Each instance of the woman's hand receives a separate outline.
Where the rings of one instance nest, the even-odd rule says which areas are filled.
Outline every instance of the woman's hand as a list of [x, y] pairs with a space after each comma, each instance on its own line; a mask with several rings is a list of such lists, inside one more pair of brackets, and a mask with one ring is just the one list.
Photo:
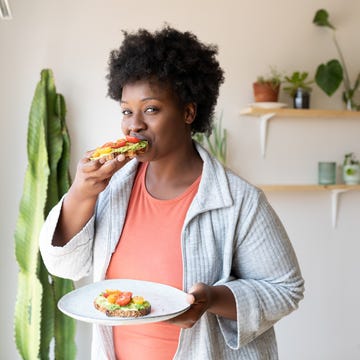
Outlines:
[[235, 299], [231, 291], [228, 287], [222, 285], [218, 286], [210, 286], [203, 283], [194, 284], [187, 295], [187, 300], [191, 306], [186, 312], [167, 321], [185, 329], [190, 328], [197, 322], [206, 311], [235, 320], [236, 320], [236, 304]]
[[90, 160], [89, 157], [93, 151], [89, 151], [87, 156], [80, 160], [77, 167], [77, 170], [74, 181], [69, 191], [69, 196], [74, 196], [80, 201], [94, 199], [96, 201], [98, 194], [105, 189], [114, 173], [120, 169], [127, 162], [124, 155], [119, 155], [114, 159], [107, 161], [103, 158], [96, 160]]

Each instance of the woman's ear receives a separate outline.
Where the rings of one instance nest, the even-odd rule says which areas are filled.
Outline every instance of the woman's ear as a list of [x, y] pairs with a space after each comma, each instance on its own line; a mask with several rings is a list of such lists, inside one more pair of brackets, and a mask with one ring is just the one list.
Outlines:
[[185, 113], [184, 111], [185, 117], [185, 123], [190, 125], [195, 119], [196, 115], [197, 109], [196, 103], [189, 103], [185, 105]]

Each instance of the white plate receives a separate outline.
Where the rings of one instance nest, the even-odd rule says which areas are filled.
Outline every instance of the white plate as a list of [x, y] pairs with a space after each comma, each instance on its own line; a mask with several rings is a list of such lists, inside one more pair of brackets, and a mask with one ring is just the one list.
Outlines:
[[254, 108], [271, 109], [284, 108], [288, 106], [287, 104], [278, 102], [255, 102], [250, 104], [250, 106]]
[[[113, 326], [120, 325], [129, 325], [140, 324], [163, 321], [179, 315], [187, 310], [191, 306], [186, 300], [186, 293], [173, 287], [167, 285], [151, 282], [137, 280], [121, 279], [115, 279], [113, 280], [106, 280], [87, 285], [71, 292], [63, 296], [58, 303], [58, 308], [67, 315], [78, 320], [87, 322]], [[95, 298], [106, 289], [118, 289], [122, 291], [130, 291], [135, 295], [142, 296], [151, 303], [151, 310], [150, 314], [140, 317], [135, 318], [109, 317], [95, 308], [93, 304]]]

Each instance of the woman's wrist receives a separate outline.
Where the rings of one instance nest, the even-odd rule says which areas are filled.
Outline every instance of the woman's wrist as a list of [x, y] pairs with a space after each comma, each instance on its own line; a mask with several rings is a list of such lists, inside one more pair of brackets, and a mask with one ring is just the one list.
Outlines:
[[225, 317], [231, 319], [236, 320], [236, 303], [235, 298], [231, 290], [227, 286], [223, 285], [216, 286], [208, 286], [209, 302], [208, 301], [209, 306], [207, 310], [208, 311], [214, 314]]

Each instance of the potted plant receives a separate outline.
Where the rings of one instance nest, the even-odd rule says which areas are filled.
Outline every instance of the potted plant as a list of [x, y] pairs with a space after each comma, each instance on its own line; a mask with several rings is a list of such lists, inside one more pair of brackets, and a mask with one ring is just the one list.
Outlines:
[[360, 104], [356, 104], [354, 97], [360, 85], [360, 72], [357, 77], [352, 87], [351, 84], [348, 71], [345, 62], [344, 57], [336, 37], [336, 29], [329, 21], [329, 14], [325, 9], [321, 9], [316, 12], [313, 22], [316, 26], [326, 27], [332, 30], [333, 34], [333, 40], [339, 56], [340, 60], [333, 59], [324, 64], [319, 65], [316, 72], [315, 79], [316, 84], [330, 97], [338, 88], [343, 81], [344, 85], [344, 89], [342, 98], [345, 103], [348, 110], [360, 110]]
[[310, 107], [310, 93], [312, 89], [310, 85], [313, 83], [313, 80], [307, 80], [308, 76], [308, 72], [304, 72], [294, 71], [291, 76], [284, 76], [284, 83], [288, 85], [283, 88], [286, 93], [288, 93], [293, 99], [293, 107], [296, 109], [306, 109]]
[[347, 153], [349, 154], [345, 154], [343, 165], [343, 179], [345, 183], [349, 185], [360, 184], [360, 163], [355, 157], [353, 153]]
[[281, 83], [282, 83], [282, 76], [275, 68], [271, 67], [270, 74], [266, 76], [258, 76], [256, 81], [253, 84], [253, 89], [255, 102], [277, 102]]

